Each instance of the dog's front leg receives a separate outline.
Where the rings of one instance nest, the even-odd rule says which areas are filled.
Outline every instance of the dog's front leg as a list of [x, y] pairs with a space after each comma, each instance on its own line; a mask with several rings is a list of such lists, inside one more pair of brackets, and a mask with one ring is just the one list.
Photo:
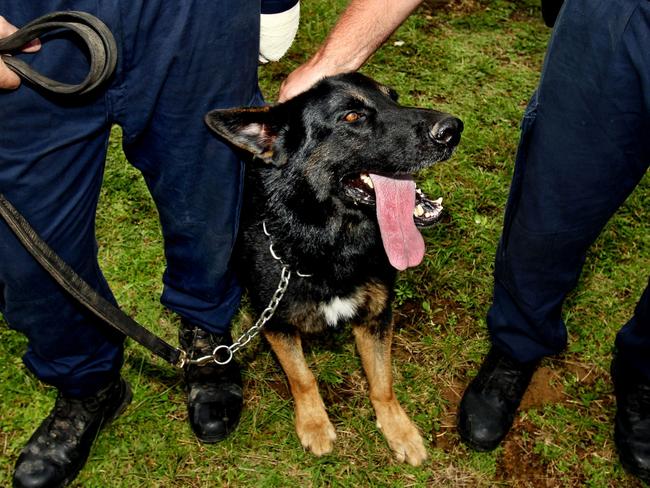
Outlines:
[[303, 447], [312, 451], [315, 455], [320, 456], [331, 452], [336, 435], [335, 430], [328, 417], [313, 374], [309, 369], [303, 354], [299, 333], [288, 334], [265, 330], [264, 333], [287, 376], [295, 403], [295, 416], [296, 430]]
[[376, 413], [378, 426], [385, 436], [397, 459], [401, 462], [405, 461], [414, 466], [420, 465], [427, 457], [423, 440], [417, 428], [408, 417], [399, 403], [394, 393], [391, 366], [391, 352], [392, 328], [369, 327], [369, 323], [353, 327], [357, 346], [368, 381], [370, 392], [370, 398]]

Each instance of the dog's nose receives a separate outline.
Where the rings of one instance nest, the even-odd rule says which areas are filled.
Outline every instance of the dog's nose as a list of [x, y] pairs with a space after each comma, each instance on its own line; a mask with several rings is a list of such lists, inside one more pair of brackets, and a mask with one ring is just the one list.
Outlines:
[[461, 120], [455, 117], [449, 116], [435, 123], [431, 129], [429, 134], [436, 143], [453, 146], [457, 145], [460, 139], [461, 132], [463, 131], [463, 124]]

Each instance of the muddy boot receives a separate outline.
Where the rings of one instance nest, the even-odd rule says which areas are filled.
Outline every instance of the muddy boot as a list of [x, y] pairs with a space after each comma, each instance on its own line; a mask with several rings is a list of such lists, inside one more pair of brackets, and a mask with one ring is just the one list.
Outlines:
[[615, 419], [615, 433], [614, 438], [620, 461], [625, 470], [644, 481], [650, 484], [650, 381], [645, 378], [632, 368], [627, 366], [619, 358], [615, 357], [611, 366], [611, 373], [614, 384], [617, 408]]
[[93, 396], [81, 398], [68, 398], [59, 393], [54, 407], [49, 415], [34, 433], [20, 454], [16, 464], [13, 481], [13, 486], [17, 488], [31, 488], [42, 487], [53, 488], [66, 486], [77, 476], [87, 460], [92, 444], [103, 426], [120, 415], [132, 399], [130, 387], [124, 379], [119, 379], [101, 390]]
[[516, 362], [492, 346], [477, 375], [467, 388], [463, 396], [459, 410], [458, 429], [461, 439], [472, 448], [479, 451], [487, 451], [495, 449], [503, 439], [511, 428], [516, 411], [537, 367], [538, 362], [523, 364]]
[[[212, 361], [204, 365], [189, 365], [185, 367], [184, 373], [188, 398], [188, 415], [191, 428], [199, 440], [206, 443], [214, 443], [224, 439], [233, 431], [238, 424], [243, 404], [242, 379], [238, 363], [234, 359], [225, 365], [220, 365]], [[218, 345], [232, 345], [232, 339], [229, 332], [223, 335], [211, 334], [183, 320], [178, 340], [190, 359], [211, 355]]]

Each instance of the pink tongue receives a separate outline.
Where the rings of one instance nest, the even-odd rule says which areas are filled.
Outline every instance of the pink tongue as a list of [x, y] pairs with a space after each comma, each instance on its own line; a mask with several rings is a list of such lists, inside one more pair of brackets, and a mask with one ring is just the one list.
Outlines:
[[370, 174], [376, 197], [377, 216], [384, 248], [391, 264], [399, 270], [418, 265], [423, 260], [425, 249], [424, 240], [414, 224], [413, 214], [415, 206], [415, 182], [409, 177], [399, 178], [391, 178], [374, 174]]

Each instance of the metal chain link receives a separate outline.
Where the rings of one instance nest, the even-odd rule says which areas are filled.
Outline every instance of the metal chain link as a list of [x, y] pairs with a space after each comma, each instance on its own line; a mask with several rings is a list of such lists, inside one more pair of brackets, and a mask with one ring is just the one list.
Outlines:
[[204, 365], [213, 361], [220, 365], [226, 365], [233, 359], [234, 353], [247, 345], [253, 338], [257, 336], [266, 323], [272, 318], [284, 295], [288, 287], [291, 275], [291, 272], [287, 266], [283, 264], [280, 280], [278, 286], [271, 299], [268, 306], [264, 309], [257, 321], [248, 329], [231, 345], [219, 345], [213, 350], [212, 354], [191, 360], [185, 359], [183, 365], [189, 364]]
[[[263, 228], [264, 232], [270, 239], [269, 249], [271, 256], [282, 264], [281, 276], [277, 288], [272, 296], [268, 306], [264, 309], [255, 323], [248, 329], [231, 345], [219, 345], [213, 350], [211, 355], [203, 356], [196, 359], [188, 359], [186, 355], [180, 359], [180, 367], [191, 364], [202, 366], [213, 361], [217, 364], [222, 365], [226, 365], [233, 359], [234, 353], [247, 345], [253, 338], [257, 336], [266, 323], [272, 318], [284, 295], [288, 287], [291, 276], [290, 269], [274, 251], [270, 233], [267, 231], [265, 222], [263, 222]], [[312, 275], [298, 273], [302, 277], [308, 277]]]

